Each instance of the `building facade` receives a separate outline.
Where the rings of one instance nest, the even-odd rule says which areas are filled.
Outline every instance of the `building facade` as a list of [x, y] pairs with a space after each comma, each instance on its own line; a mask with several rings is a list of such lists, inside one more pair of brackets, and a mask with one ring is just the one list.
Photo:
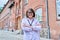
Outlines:
[[32, 0], [34, 1], [28, 0], [26, 0], [22, 3], [24, 3], [24, 11], [25, 13], [27, 9], [32, 8], [34, 9], [36, 14], [36, 18], [43, 24], [41, 25], [47, 27], [48, 35], [49, 38], [54, 38], [54, 40], [58, 40], [60, 36], [60, 30], [59, 32], [60, 26], [60, 14], [59, 9], [60, 11], [60, 5], [59, 7], [60, 3], [60, 0], [39, 0], [41, 1], [37, 0]]
[[[21, 6], [20, 6], [21, 4], [20, 4], [20, 0], [17, 0], [17, 1], [16, 0], [9, 0], [4, 7], [0, 15], [2, 15], [0, 16], [0, 21], [1, 23], [0, 23], [0, 26], [2, 29], [8, 29], [8, 30], [12, 30], [13, 28], [15, 30], [19, 29], [20, 26], [18, 25], [18, 23], [20, 21], [20, 18], [21, 18], [21, 11], [18, 11], [22, 9], [20, 8]], [[20, 12], [20, 13], [19, 13]], [[19, 27], [18, 27], [19, 26]]]
[[[1, 14], [0, 15], [0, 26], [3, 30], [4, 27], [10, 26], [9, 23], [10, 23], [9, 20], [10, 22], [9, 17], [10, 17], [9, 10], [8, 6], [10, 5], [9, 0], [3, 9], [5, 10], [2, 10]], [[9, 4], [8, 5], [8, 3], [9, 3]]]
[[[25, 17], [26, 12], [29, 8], [33, 8], [36, 14], [36, 18], [39, 20], [42, 25], [43, 26], [44, 26], [43, 30], [42, 31], [46, 30], [45, 31], [45, 32], [40, 33], [43, 34], [44, 34], [43, 37], [45, 36], [47, 38], [51, 38], [55, 40], [58, 40], [60, 36], [60, 29], [59, 31], [60, 27], [60, 14], [59, 10], [60, 6], [58, 6], [58, 4], [60, 1], [58, 0], [32, 0], [34, 1], [30, 0], [12, 0], [14, 1], [10, 0], [11, 1], [7, 2], [7, 4], [3, 10], [2, 11], [0, 15], [1, 15], [0, 22], [0, 27], [3, 29], [8, 26], [8, 29], [16, 29], [14, 30], [20, 29], [20, 25], [21, 19]], [[40, 36], [42, 37], [42, 35]], [[60, 5], [60, 4], [59, 3], [59, 5]], [[59, 8], [58, 9], [58, 7], [59, 7]], [[6, 27], [6, 25], [7, 25], [7, 26]]]

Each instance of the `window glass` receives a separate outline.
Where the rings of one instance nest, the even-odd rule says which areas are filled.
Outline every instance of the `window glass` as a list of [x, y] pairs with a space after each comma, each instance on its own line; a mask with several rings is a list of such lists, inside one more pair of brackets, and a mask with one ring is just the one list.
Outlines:
[[40, 8], [35, 11], [36, 15], [36, 18], [40, 21], [42, 21], [42, 8]]

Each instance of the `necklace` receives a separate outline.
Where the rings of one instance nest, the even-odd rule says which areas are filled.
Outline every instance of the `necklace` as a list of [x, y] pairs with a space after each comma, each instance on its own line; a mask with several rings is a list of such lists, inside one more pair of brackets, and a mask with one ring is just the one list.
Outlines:
[[34, 20], [34, 18], [31, 23], [29, 22], [31, 21], [27, 20], [30, 26], [32, 26], [32, 24]]

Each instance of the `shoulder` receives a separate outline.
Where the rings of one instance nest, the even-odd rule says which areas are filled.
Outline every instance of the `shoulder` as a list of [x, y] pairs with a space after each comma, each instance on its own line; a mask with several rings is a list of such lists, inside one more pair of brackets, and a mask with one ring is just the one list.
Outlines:
[[36, 23], [39, 24], [40, 24], [39, 20], [35, 18], [34, 18]]
[[26, 18], [22, 18], [22, 20], [26, 20]]
[[38, 19], [36, 18], [33, 19], [38, 22]]
[[20, 21], [25, 22], [27, 18], [24, 18]]

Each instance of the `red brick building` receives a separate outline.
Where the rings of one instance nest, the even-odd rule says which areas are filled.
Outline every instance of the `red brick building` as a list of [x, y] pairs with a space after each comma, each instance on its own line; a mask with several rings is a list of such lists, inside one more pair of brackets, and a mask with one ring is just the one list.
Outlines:
[[[21, 12], [23, 12], [18, 10], [21, 10], [20, 6], [21, 8], [20, 4], [21, 6], [20, 1], [20, 0], [15, 1], [17, 0], [9, 0], [6, 4], [1, 12], [1, 14], [0, 15], [1, 15], [0, 19], [1, 25], [0, 25], [2, 29], [5, 29], [6, 26], [8, 29], [8, 30], [17, 29], [21, 26], [18, 25], [18, 17], [20, 19], [21, 17]], [[19, 14], [19, 12], [20, 12], [20, 13]], [[18, 26], [19, 26], [19, 27], [18, 28]], [[20, 21], [20, 20], [19, 20], [19, 21]]]
[[[49, 37], [49, 34], [51, 38], [54, 38], [54, 40], [58, 40], [60, 34], [60, 30], [59, 29], [60, 29], [60, 16], [59, 17], [57, 12], [57, 3], [56, 2], [57, 2], [57, 0], [41, 0], [39, 1], [39, 0], [14, 0], [14, 1], [10, 1], [6, 4], [5, 8], [2, 11], [0, 15], [1, 15], [1, 18], [0, 19], [1, 21], [0, 21], [1, 22], [0, 25], [1, 27], [4, 28], [6, 24], [10, 25], [10, 26], [12, 26], [12, 27], [10, 27], [8, 26], [9, 28], [11, 28], [11, 29], [20, 29], [20, 22], [23, 17], [25, 17], [25, 12], [26, 12], [26, 10], [28, 10], [29, 8], [33, 8], [35, 10], [35, 13], [36, 13], [36, 17], [41, 22], [42, 26], [46, 27], [46, 28], [48, 28], [47, 32], [48, 31], [48, 37]], [[10, 13], [9, 15], [11, 16], [9, 16], [7, 15], [8, 17], [6, 17], [6, 21], [5, 21], [5, 16], [4, 16], [7, 12], [6, 12], [7, 10], [6, 9], [9, 8], [10, 11], [9, 12]], [[11, 4], [9, 7], [8, 4]], [[8, 23], [7, 20], [9, 20]], [[2, 18], [3, 15], [4, 17]], [[5, 22], [5, 25], [4, 25]], [[12, 3], [12, 4], [11, 4]], [[8, 7], [7, 7], [8, 6]], [[6, 12], [6, 13], [5, 13]], [[59, 14], [60, 15], [60, 14]], [[4, 21], [3, 21], [4, 20]], [[6, 22], [7, 22], [7, 23]], [[10, 23], [10, 24], [9, 24]]]
[[[39, 1], [39, 0], [33, 0], [32, 2], [31, 0], [27, 0], [27, 1], [26, 0], [24, 5], [24, 13], [27, 9], [29, 9], [29, 8], [33, 8], [38, 16], [39, 15], [37, 14], [38, 13], [40, 14], [40, 21], [43, 21], [43, 26], [48, 27], [49, 28], [50, 27], [50, 35], [51, 35], [51, 38], [54, 38], [55, 39], [58, 40], [60, 34], [60, 30], [59, 29], [60, 29], [60, 18], [58, 19], [58, 17], [60, 17], [60, 16], [57, 17], [58, 13], [57, 13], [57, 6], [56, 6], [57, 4], [56, 3], [57, 0], [41, 0]], [[39, 21], [39, 17], [37, 17]], [[43, 9], [41, 10], [41, 9]], [[41, 12], [41, 11], [43, 11]], [[24, 3], [24, 2], [23, 3]], [[40, 13], [39, 12], [40, 12]], [[41, 14], [42, 13], [42, 14]]]

